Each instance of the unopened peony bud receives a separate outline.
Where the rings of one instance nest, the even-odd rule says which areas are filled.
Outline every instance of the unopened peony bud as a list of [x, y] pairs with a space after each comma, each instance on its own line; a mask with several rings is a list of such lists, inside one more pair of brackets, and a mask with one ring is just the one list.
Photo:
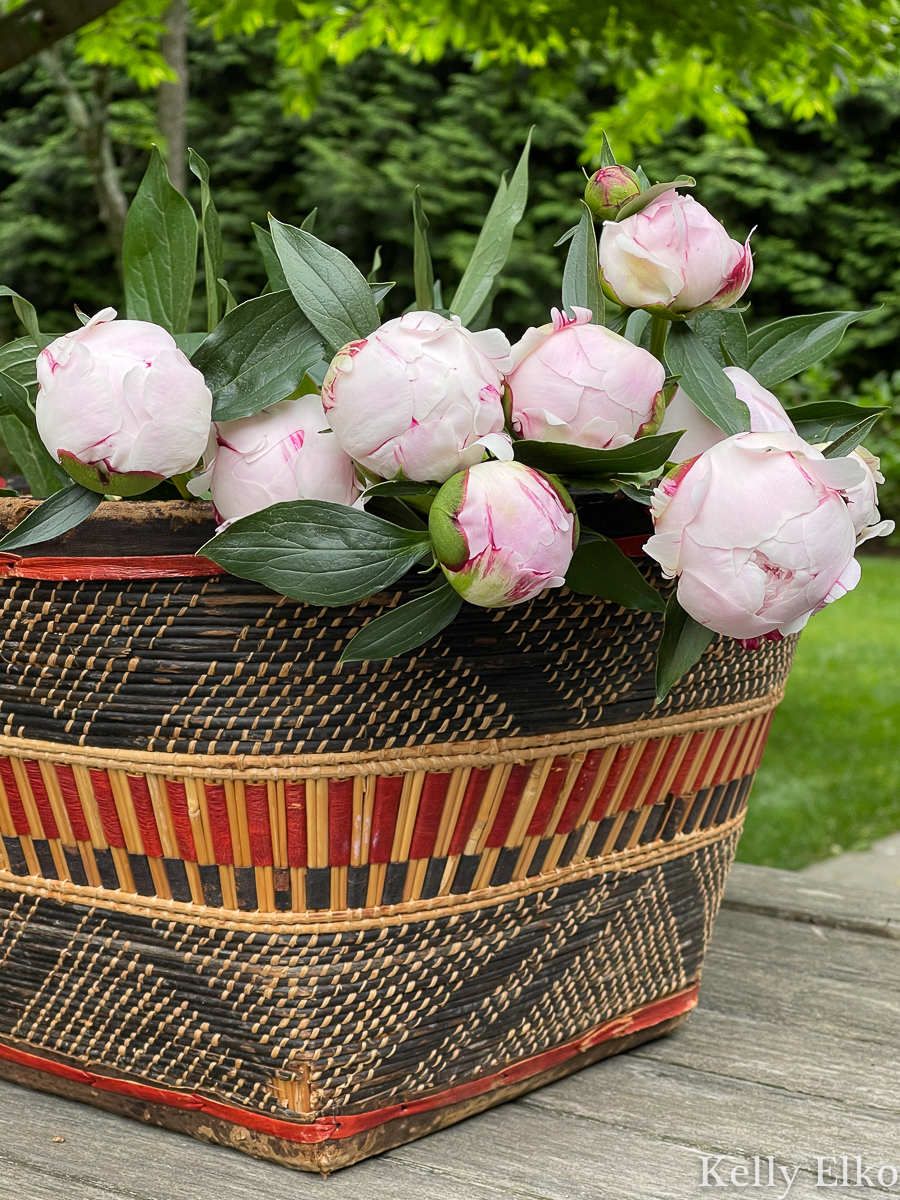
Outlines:
[[[726, 434], [699, 410], [683, 389], [679, 387], [668, 406], [659, 432], [663, 434], [680, 430], [686, 431], [670, 455], [673, 461], [680, 462], [694, 457], [726, 438]], [[736, 367], [725, 367], [724, 372], [734, 385], [737, 398], [746, 404], [750, 413], [750, 431], [755, 433], [787, 431], [794, 431], [794, 427], [787, 413], [775, 395], [766, 389], [746, 370]]]
[[620, 165], [611, 165], [600, 169], [591, 176], [585, 188], [584, 199], [594, 217], [599, 220], [613, 220], [620, 209], [630, 200], [641, 193], [641, 185], [635, 172], [626, 166]]
[[483, 461], [486, 447], [499, 458], [513, 455], [504, 428], [501, 373], [508, 365], [509, 343], [499, 329], [473, 333], [461, 326], [458, 316], [450, 320], [430, 311], [408, 313], [383, 325], [368, 337], [344, 346], [333, 360], [323, 385], [323, 402], [330, 423], [343, 449], [367, 470], [387, 480], [402, 475], [410, 480], [443, 482], [459, 470]]
[[679, 467], [655, 490], [651, 511], [656, 531], [644, 550], [660, 563], [666, 576], [678, 578], [678, 598], [682, 607], [703, 626], [743, 641], [798, 632], [814, 613], [855, 587], [861, 573], [854, 555], [856, 536], [844, 493], [863, 481], [863, 468], [849, 457], [828, 459], [793, 432], [744, 433], [729, 437]]
[[614, 301], [624, 307], [680, 316], [706, 309], [717, 310], [731, 307], [747, 289], [752, 275], [752, 257], [748, 242], [744, 246], [730, 238], [721, 224], [698, 202], [673, 190], [664, 193], [643, 210], [617, 223], [605, 223], [600, 239], [599, 258], [604, 290]]
[[36, 428], [45, 446], [77, 482], [95, 491], [132, 496], [148, 490], [165, 478], [190, 471], [202, 456], [210, 430], [212, 398], [201, 372], [191, 365], [168, 332], [153, 323], [115, 319], [115, 309], [103, 309], [82, 327], [53, 341], [37, 358]]
[[249, 515], [279, 502], [309, 499], [352, 505], [359, 495], [354, 464], [338, 444], [328, 425], [318, 394], [311, 394], [274, 404], [254, 416], [218, 424], [203, 474], [189, 483], [189, 489], [197, 495], [209, 488], [218, 521], [227, 522]]
[[578, 540], [578, 520], [569, 494], [538, 471], [517, 462], [487, 462], [455, 475], [440, 489], [431, 509], [429, 523], [435, 553], [450, 584], [469, 602], [482, 607], [507, 607], [530, 599], [546, 588], [562, 586]]
[[878, 508], [877, 485], [884, 482], [884, 477], [880, 470], [880, 460], [861, 445], [849, 457], [859, 462], [865, 471], [865, 478], [857, 485], [848, 489], [846, 493], [849, 513], [857, 536], [857, 546], [876, 536], [889, 536], [894, 530], [896, 523], [892, 520], [881, 520], [880, 513]]
[[618, 447], [656, 429], [662, 417], [665, 370], [653, 355], [603, 326], [590, 325], [591, 311], [574, 307], [574, 320], [553, 309], [553, 324], [529, 330], [511, 352], [512, 369], [507, 378], [512, 426], [522, 438], [551, 442], [564, 442], [597, 449]]

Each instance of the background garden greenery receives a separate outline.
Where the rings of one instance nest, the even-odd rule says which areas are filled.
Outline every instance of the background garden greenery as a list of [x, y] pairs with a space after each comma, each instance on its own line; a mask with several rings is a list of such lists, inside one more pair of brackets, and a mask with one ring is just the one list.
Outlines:
[[[411, 193], [418, 183], [430, 221], [429, 238], [436, 273], [450, 289], [457, 283], [502, 171], [513, 168], [530, 127], [534, 126], [530, 202], [495, 297], [491, 319], [515, 338], [529, 325], [544, 323], [558, 296], [564, 250], [553, 244], [578, 218], [583, 176], [579, 162], [593, 115], [619, 102], [607, 65], [582, 59], [548, 85], [540, 70], [509, 63], [476, 70], [464, 55], [419, 63], [384, 49], [368, 50], [351, 62], [318, 64], [318, 101], [307, 117], [284, 106], [297, 77], [273, 29], [213, 41], [212, 31], [192, 29], [187, 141], [209, 162], [226, 241], [225, 275], [238, 301], [259, 293], [266, 279], [250, 223], [265, 225], [268, 211], [293, 224], [318, 207], [316, 232], [345, 251], [366, 270], [380, 256], [379, 279], [396, 279], [385, 316], [397, 315], [413, 301]], [[876, 315], [853, 326], [830, 363], [780, 387], [787, 402], [839, 397], [890, 406], [891, 412], [868, 442], [886, 470], [883, 512], [900, 520], [900, 177], [900, 85], [877, 79], [834, 99], [836, 121], [798, 115], [747, 97], [741, 112], [749, 140], [727, 139], [693, 119], [635, 153], [653, 180], [688, 171], [699, 179], [695, 193], [742, 240], [752, 229], [756, 270], [747, 320], [755, 323], [810, 310], [878, 308]], [[792, 867], [900, 827], [896, 757], [898, 698], [890, 663], [896, 649], [900, 561], [867, 559], [859, 590], [814, 620], [801, 641], [800, 656], [756, 792], [741, 853], [745, 859]], [[0, 252], [4, 281], [34, 302], [49, 333], [71, 329], [73, 303], [88, 311], [123, 302], [114, 253], [100, 218], [89, 171], [64, 103], [42, 63], [33, 59], [0, 77]], [[121, 68], [89, 65], [66, 43], [61, 62], [86, 101], [103, 88], [112, 145], [126, 195], [133, 196], [158, 133], [154, 100]], [[0, 340], [20, 333], [10, 305], [0, 307]], [[192, 328], [203, 329], [200, 289]]]

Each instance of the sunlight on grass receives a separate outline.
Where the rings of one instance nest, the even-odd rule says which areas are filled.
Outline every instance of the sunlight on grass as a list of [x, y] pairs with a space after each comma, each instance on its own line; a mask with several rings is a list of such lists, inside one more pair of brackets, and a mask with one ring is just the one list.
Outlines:
[[871, 841], [900, 829], [900, 558], [862, 558], [863, 578], [856, 590], [812, 619], [802, 636], [784, 702], [776, 715], [764, 760], [751, 797], [745, 830], [737, 855], [741, 861], [794, 869], [845, 850], [866, 848]]

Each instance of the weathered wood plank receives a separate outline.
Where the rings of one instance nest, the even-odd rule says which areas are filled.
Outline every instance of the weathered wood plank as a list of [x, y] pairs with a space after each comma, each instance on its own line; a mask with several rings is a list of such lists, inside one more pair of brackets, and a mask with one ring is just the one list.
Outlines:
[[757, 913], [778, 918], [845, 929], [893, 939], [900, 939], [900, 898], [884, 891], [869, 891], [843, 884], [824, 882], [793, 872], [736, 863], [732, 867], [723, 903], [724, 908]]

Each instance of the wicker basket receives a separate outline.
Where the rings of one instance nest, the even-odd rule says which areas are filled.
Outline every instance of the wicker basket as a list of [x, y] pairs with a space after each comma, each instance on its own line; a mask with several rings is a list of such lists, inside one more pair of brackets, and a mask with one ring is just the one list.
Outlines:
[[[673, 1028], [695, 1004], [701, 964], [771, 717], [790, 665], [794, 638], [752, 652], [718, 639], [662, 707], [652, 707], [652, 673], [661, 620], [559, 590], [507, 611], [465, 608], [453, 626], [424, 650], [384, 664], [337, 664], [342, 646], [363, 621], [402, 598], [406, 584], [352, 608], [313, 610], [190, 556], [211, 532], [208, 513], [194, 504], [104, 503], [85, 526], [55, 543], [0, 558], [4, 618], [0, 630], [0, 1075], [296, 1167], [327, 1172], [407, 1141]], [[637, 554], [640, 510], [622, 500], [601, 507], [606, 530]], [[14, 525], [30, 502], [5, 500], [0, 527]]]

